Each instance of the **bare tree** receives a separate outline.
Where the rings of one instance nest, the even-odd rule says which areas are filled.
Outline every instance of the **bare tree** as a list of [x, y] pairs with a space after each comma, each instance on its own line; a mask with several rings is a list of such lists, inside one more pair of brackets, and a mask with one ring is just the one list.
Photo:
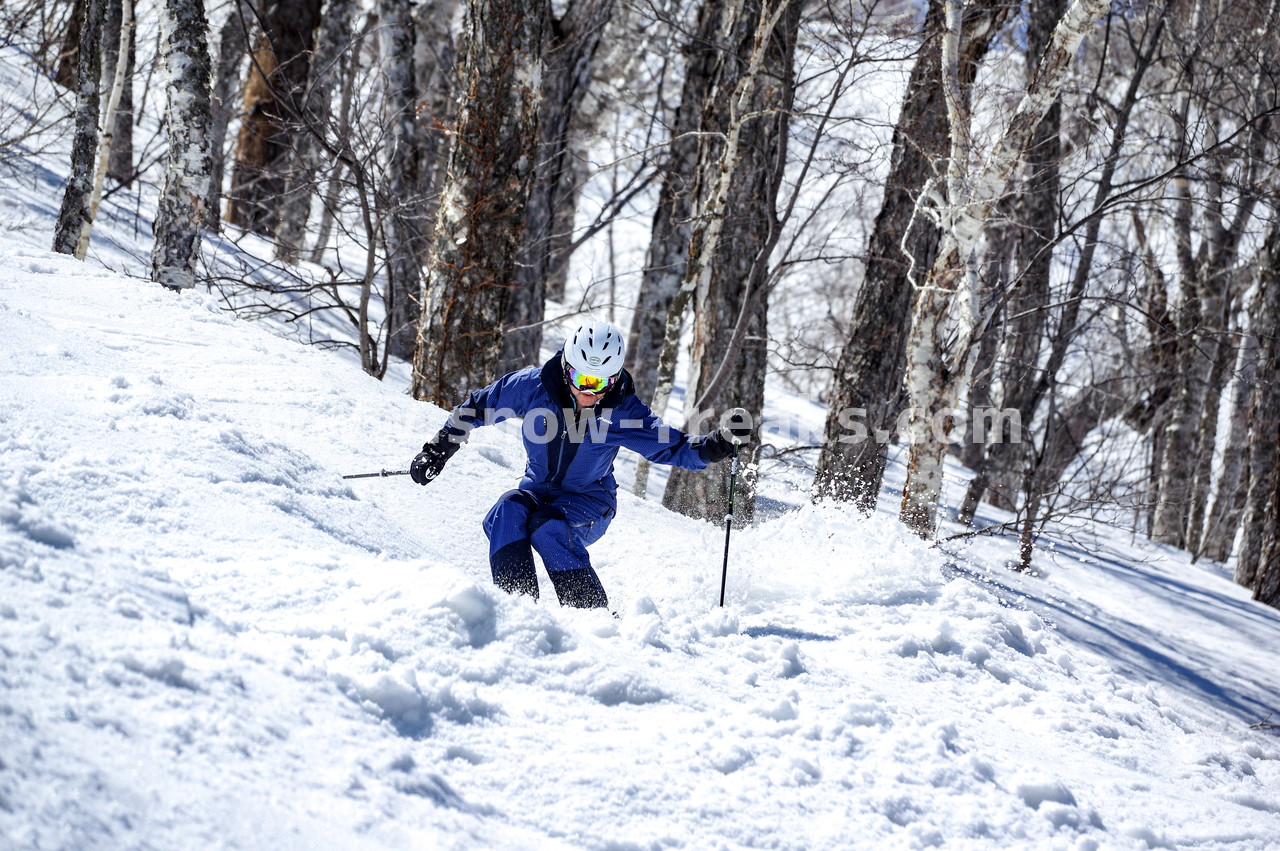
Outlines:
[[680, 100], [670, 124], [667, 152], [660, 165], [661, 187], [650, 229], [650, 238], [628, 344], [630, 367], [638, 396], [651, 400], [658, 384], [658, 360], [666, 330], [668, 312], [684, 275], [690, 236], [690, 220], [695, 202], [694, 191], [699, 165], [699, 129], [722, 46], [714, 40], [726, 5], [719, 0], [705, 0], [701, 5], [694, 29], [682, 50], [685, 64]]
[[487, 383], [497, 376], [502, 330], [531, 184], [537, 144], [537, 112], [543, 63], [541, 53], [548, 11], [545, 3], [516, 0], [469, 0], [463, 25], [461, 72], [463, 97], [459, 110], [428, 266], [427, 303], [423, 312], [414, 359], [412, 395], [449, 407], [459, 402], [469, 388]]
[[305, 89], [310, 53], [314, 45], [314, 32], [320, 20], [320, 0], [262, 0], [260, 15], [262, 30], [261, 40], [253, 55], [244, 103], [244, 115], [237, 144], [227, 219], [231, 223], [263, 236], [274, 237], [279, 221], [286, 183], [286, 169], [301, 94]]
[[[980, 168], [975, 169], [970, 107], [959, 72], [959, 43], [962, 33], [963, 9], [958, 0], [946, 0], [947, 31], [942, 42], [943, 87], [951, 131], [951, 148], [944, 188], [939, 186], [937, 207], [929, 212], [942, 232], [942, 245], [917, 295], [907, 347], [906, 387], [909, 401], [911, 439], [900, 519], [920, 537], [932, 537], [942, 484], [942, 466], [951, 418], [946, 413], [957, 408], [960, 390], [968, 384], [972, 345], [982, 323], [976, 312], [974, 252], [990, 213], [1004, 192], [1034, 132], [1062, 86], [1078, 46], [1106, 8], [1106, 0], [1075, 0], [1058, 24], [1036, 74], [1005, 129]], [[931, 428], [935, 415], [944, 418], [940, 435]]]
[[570, 0], [562, 14], [549, 20], [544, 51], [546, 59], [539, 115], [539, 149], [526, 215], [527, 219], [508, 308], [499, 371], [508, 371], [535, 362], [540, 355], [545, 299], [549, 295], [562, 299], [573, 225], [583, 174], [571, 136], [584, 121], [581, 111], [604, 30], [615, 7], [615, 0]]
[[1269, 500], [1273, 500], [1278, 469], [1276, 456], [1277, 436], [1280, 432], [1280, 296], [1280, 225], [1273, 224], [1259, 259], [1258, 283], [1250, 313], [1259, 321], [1258, 362], [1249, 426], [1248, 486], [1234, 576], [1236, 583], [1254, 588], [1267, 539], [1276, 538], [1275, 511], [1269, 511]]
[[[1197, 550], [1210, 481], [1209, 468], [1217, 427], [1217, 415], [1226, 369], [1236, 354], [1225, 338], [1229, 316], [1234, 312], [1241, 289], [1233, 271], [1260, 196], [1255, 187], [1259, 168], [1267, 158], [1267, 120], [1257, 118], [1276, 105], [1276, 88], [1268, 55], [1274, 55], [1275, 18], [1280, 5], [1271, 0], [1269, 10], [1253, 20], [1227, 15], [1215, 4], [1200, 0], [1193, 5], [1186, 32], [1196, 34], [1181, 62], [1186, 78], [1174, 113], [1180, 150], [1191, 150], [1196, 136], [1204, 135], [1207, 149], [1199, 162], [1186, 162], [1174, 179], [1173, 237], [1182, 300], [1174, 316], [1178, 333], [1174, 391], [1163, 433], [1164, 444], [1152, 533], [1157, 541]], [[1208, 50], [1235, 44], [1240, 29], [1252, 30], [1256, 24], [1261, 39], [1225, 56]], [[1253, 72], [1235, 92], [1229, 82], [1249, 60], [1257, 62]], [[1234, 205], [1228, 195], [1231, 171], [1246, 176]], [[1237, 137], [1238, 144], [1229, 149], [1220, 144], [1228, 134]], [[1200, 198], [1193, 185], [1204, 188]]]
[[[894, 132], [889, 174], [869, 245], [862, 284], [835, 371], [815, 484], [815, 495], [853, 502], [865, 513], [874, 510], [885, 471], [889, 438], [903, 405], [905, 342], [915, 296], [907, 271], [930, 267], [937, 250], [939, 231], [914, 215], [915, 206], [947, 152], [947, 115], [943, 105], [941, 53], [942, 2], [931, 2], [921, 35], [923, 42], [905, 89], [904, 100]], [[995, 36], [1014, 8], [1003, 2], [976, 2], [964, 15], [956, 65], [962, 88], [970, 86]], [[871, 439], [857, 439], [844, 419], [852, 413], [861, 418]]]
[[[734, 99], [710, 98], [706, 106], [717, 114], [703, 129], [726, 128], [725, 148], [720, 151], [716, 136], [705, 136], [701, 160], [719, 166], [709, 174], [725, 176], [709, 197], [713, 205], [723, 196], [720, 209], [709, 205], [706, 214], [722, 217], [722, 224], [708, 223], [703, 240], [701, 223], [696, 224], [688, 262], [700, 273], [694, 298], [695, 313], [692, 357], [686, 396], [686, 430], [705, 434], [716, 427], [720, 413], [741, 406], [757, 422], [761, 420], [768, 355], [767, 313], [770, 258], [782, 232], [777, 195], [786, 169], [791, 110], [795, 98], [794, 56], [802, 6], [793, 0], [779, 0], [772, 6], [762, 3], [758, 10], [745, 6], [738, 26], [755, 30], [750, 39], [731, 32], [729, 43], [742, 45], [739, 56], [727, 55], [717, 87]], [[721, 517], [728, 500], [726, 477], [717, 473], [673, 470], [664, 495], [664, 504], [695, 517]], [[744, 520], [754, 515], [754, 476], [744, 476], [737, 504]], [[739, 73], [743, 78], [728, 84]]]

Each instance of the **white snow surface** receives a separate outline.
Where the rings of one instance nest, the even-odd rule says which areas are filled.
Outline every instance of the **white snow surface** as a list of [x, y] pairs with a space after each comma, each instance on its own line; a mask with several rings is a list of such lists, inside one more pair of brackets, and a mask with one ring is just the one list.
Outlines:
[[805, 505], [732, 535], [727, 607], [717, 608], [723, 531], [629, 496], [592, 556], [619, 614], [561, 609], [545, 586], [541, 603], [497, 592], [489, 580], [480, 518], [524, 466], [516, 436], [483, 428], [428, 488], [402, 477], [344, 481], [340, 474], [403, 467], [446, 414], [366, 376], [346, 360], [228, 316], [211, 295], [173, 292], [0, 237], [0, 845], [15, 848], [367, 848], [804, 849], [881, 847], [1268, 848], [1280, 838], [1280, 738], [1250, 725], [1278, 706], [1273, 675], [1280, 614], [1250, 601], [1216, 566], [1194, 567], [1171, 555], [1143, 562], [1123, 538], [1089, 553], [1058, 550], [1047, 579], [1016, 578], [999, 566], [1006, 544], [971, 546], [961, 562], [909, 536], [887, 515], [866, 518], [834, 505]]

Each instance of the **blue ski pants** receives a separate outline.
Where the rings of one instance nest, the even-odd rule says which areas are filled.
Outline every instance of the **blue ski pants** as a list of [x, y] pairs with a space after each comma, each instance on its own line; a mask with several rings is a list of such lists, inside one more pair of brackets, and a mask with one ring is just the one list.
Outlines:
[[562, 605], [584, 608], [607, 607], [607, 596], [591, 564], [586, 548], [604, 534], [613, 515], [612, 507], [595, 498], [573, 493], [561, 494], [553, 498], [517, 488], [504, 494], [484, 518], [483, 527], [490, 543], [490, 565], [495, 584], [505, 591], [539, 597], [539, 588], [532, 553], [535, 549], [541, 558]]

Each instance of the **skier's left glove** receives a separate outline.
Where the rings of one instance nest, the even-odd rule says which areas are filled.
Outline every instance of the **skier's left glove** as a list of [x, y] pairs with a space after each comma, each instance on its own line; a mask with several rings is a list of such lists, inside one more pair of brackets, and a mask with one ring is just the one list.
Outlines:
[[736, 444], [743, 444], [749, 441], [752, 434], [751, 416], [746, 409], [739, 407], [727, 411], [721, 416], [719, 434], [726, 440]]
[[425, 485], [439, 475], [449, 458], [461, 447], [449, 430], [442, 429], [433, 440], [424, 444], [422, 451], [412, 461], [409, 470], [410, 478], [420, 485]]
[[714, 433], [705, 438], [701, 445], [701, 450], [708, 463], [716, 463], [729, 457], [733, 454], [735, 447], [748, 441], [752, 432], [749, 413], [743, 408], [735, 408], [722, 415], [720, 428]]

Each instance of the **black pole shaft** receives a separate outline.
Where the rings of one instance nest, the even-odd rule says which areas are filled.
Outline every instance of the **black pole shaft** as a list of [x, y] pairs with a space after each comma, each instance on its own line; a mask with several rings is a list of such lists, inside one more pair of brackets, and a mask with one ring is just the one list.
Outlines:
[[726, 518], [725, 523], [725, 544], [722, 571], [722, 579], [719, 603], [720, 607], [724, 607], [727, 581], [727, 573], [730, 538], [733, 518], [734, 496], [738, 463], [738, 446], [735, 442], [733, 451]]
[[397, 476], [410, 474], [408, 470], [392, 471], [382, 470], [381, 472], [347, 475], [342, 476], [343, 479], [357, 479], [379, 477]]

